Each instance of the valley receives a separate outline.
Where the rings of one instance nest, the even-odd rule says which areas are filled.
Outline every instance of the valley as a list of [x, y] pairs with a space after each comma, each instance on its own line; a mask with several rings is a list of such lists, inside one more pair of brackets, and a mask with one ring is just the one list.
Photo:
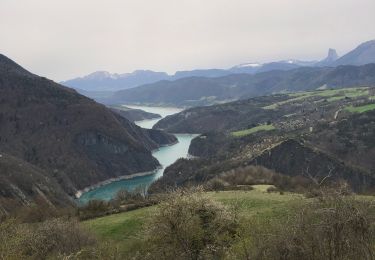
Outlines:
[[[0, 55], [0, 148], [2, 156], [0, 160], [1, 168], [7, 169], [0, 172], [1, 178], [0, 187], [3, 192], [0, 205], [1, 211], [7, 214], [21, 207], [29, 205], [40, 197], [50, 203], [55, 202], [56, 206], [72, 204], [74, 195], [78, 191], [109, 179], [141, 172], [152, 171], [160, 167], [160, 163], [152, 155], [151, 151], [163, 146], [174, 143], [178, 140], [174, 136], [158, 130], [143, 129], [102, 105], [79, 94], [74, 90], [65, 87], [43, 77], [38, 76], [29, 72], [5, 56]], [[22, 166], [15, 169], [6, 160], [17, 162], [21, 165], [32, 165], [32, 170]], [[55, 187], [56, 194], [50, 191], [48, 186]], [[17, 176], [12, 176], [13, 171], [17, 172]], [[25, 173], [29, 178], [21, 178]], [[29, 176], [28, 172], [34, 173]]]
[[[161, 147], [160, 147], [152, 152], [152, 154], [160, 163], [161, 167], [154, 171], [142, 174], [143, 176], [136, 176], [120, 180], [115, 180], [109, 183], [101, 185], [85, 191], [79, 198], [80, 203], [84, 204], [94, 199], [104, 200], [108, 201], [114, 198], [119, 191], [124, 190], [131, 192], [137, 189], [137, 188], [146, 189], [154, 182], [161, 177], [162, 177], [164, 169], [175, 162], [179, 158], [188, 158], [188, 150], [192, 139], [198, 135], [192, 134], [175, 134], [178, 142]], [[134, 122], [139, 126], [146, 129], [152, 128], [153, 125], [163, 118], [181, 111], [181, 109], [175, 108], [154, 107], [126, 106], [132, 109], [136, 109], [150, 113], [159, 114], [161, 118], [141, 120]]]
[[124, 0], [57, 1], [35, 0], [22, 1], [3, 0], [0, 6], [0, 260], [318, 260], [375, 260], [375, 77], [374, 0], [288, 1], [272, 0], [234, 1]]

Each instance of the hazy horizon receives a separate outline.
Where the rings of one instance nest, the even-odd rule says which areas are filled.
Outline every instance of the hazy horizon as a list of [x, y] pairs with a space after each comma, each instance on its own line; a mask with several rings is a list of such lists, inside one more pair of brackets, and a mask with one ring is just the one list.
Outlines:
[[304, 0], [256, 0], [252, 1], [240, 0], [231, 1], [223, 0], [160, 0], [156, 1], [136, 0], [127, 1], [113, 0], [104, 1], [90, 0], [54, 2], [45, 0], [30, 0], [21, 3], [13, 0], [1, 0], [0, 5], [0, 30], [2, 37], [0, 43], [0, 52], [17, 62], [34, 73], [45, 76], [57, 81], [66, 80], [101, 70], [117, 73], [131, 72], [138, 69], [147, 69], [157, 71], [165, 71], [172, 75], [175, 71], [184, 70], [214, 68], [228, 68], [240, 63], [253, 62], [266, 62], [286, 59], [319, 60], [325, 57], [329, 48], [335, 48], [340, 56], [351, 50], [361, 43], [375, 38], [372, 26], [375, 22], [375, 0], [333, 0], [328, 2], [321, 0], [312, 1]]

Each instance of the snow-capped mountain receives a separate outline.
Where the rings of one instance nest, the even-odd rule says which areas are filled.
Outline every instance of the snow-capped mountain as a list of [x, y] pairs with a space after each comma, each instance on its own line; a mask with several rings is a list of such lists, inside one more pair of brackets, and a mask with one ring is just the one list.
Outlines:
[[251, 62], [239, 64], [228, 69], [199, 69], [188, 71], [178, 71], [173, 75], [169, 75], [164, 72], [156, 72], [148, 70], [137, 70], [131, 73], [116, 74], [105, 71], [98, 71], [85, 76], [65, 81], [61, 83], [67, 86], [72, 87], [78, 90], [82, 93], [87, 94], [87, 91], [113, 91], [135, 87], [146, 84], [154, 83], [158, 81], [165, 80], [171, 81], [189, 77], [205, 77], [209, 78], [222, 77], [231, 74], [253, 74], [275, 70], [282, 70], [282, 71], [294, 69], [301, 67], [312, 67], [317, 66], [322, 67], [327, 66], [350, 65], [362, 65], [370, 63], [375, 63], [375, 39], [361, 44], [352, 51], [339, 58], [336, 51], [330, 48], [327, 57], [320, 61], [303, 61], [295, 59], [290, 59], [265, 63]]
[[90, 74], [86, 76], [80, 77], [62, 82], [61, 84], [80, 90], [89, 91], [113, 91], [130, 88], [145, 84], [151, 83], [169, 78], [168, 74], [163, 72], [156, 72], [148, 70], [138, 70], [131, 73], [124, 73], [122, 74], [112, 73], [105, 71], [98, 71]]

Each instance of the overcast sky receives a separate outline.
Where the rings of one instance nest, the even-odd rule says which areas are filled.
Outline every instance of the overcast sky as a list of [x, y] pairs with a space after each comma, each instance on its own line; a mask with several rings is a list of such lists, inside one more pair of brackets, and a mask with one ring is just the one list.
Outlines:
[[34, 73], [59, 81], [87, 74], [99, 70], [121, 73], [128, 72], [138, 69], [150, 69], [172, 73], [178, 70], [187, 70], [195, 68], [227, 68], [239, 63], [268, 61], [293, 58], [308, 60], [324, 58], [329, 47], [336, 48], [340, 55], [352, 49], [361, 42], [375, 38], [375, 0], [369, 0], [22, 0], [0, 0], [0, 52], [14, 60]]

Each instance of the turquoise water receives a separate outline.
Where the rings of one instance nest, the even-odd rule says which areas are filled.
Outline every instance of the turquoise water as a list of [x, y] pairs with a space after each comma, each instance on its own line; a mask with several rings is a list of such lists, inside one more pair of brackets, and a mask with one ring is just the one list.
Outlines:
[[[171, 115], [182, 111], [182, 109], [171, 107], [154, 107], [140, 106], [126, 105], [126, 107], [143, 110], [147, 112], [159, 114], [163, 118], [169, 115]], [[157, 123], [161, 118], [159, 118], [157, 119], [146, 120], [135, 122], [135, 123], [141, 127], [151, 129], [153, 125]]]
[[[93, 199], [109, 200], [114, 197], [119, 190], [124, 189], [131, 191], [140, 186], [148, 186], [163, 175], [163, 172], [166, 167], [174, 163], [178, 158], [186, 158], [188, 155], [188, 150], [191, 140], [197, 135], [187, 134], [175, 134], [179, 142], [175, 145], [162, 147], [159, 149], [153, 152], [153, 156], [158, 159], [163, 168], [154, 171], [155, 173], [147, 176], [137, 177], [130, 179], [117, 181], [97, 188], [83, 194], [79, 199], [79, 203], [85, 203]], [[164, 117], [181, 111], [180, 109], [174, 108], [161, 108], [128, 106], [128, 107], [139, 108], [149, 112], [157, 113]], [[150, 128], [161, 118], [154, 120], [147, 120], [136, 122], [140, 127]]]

